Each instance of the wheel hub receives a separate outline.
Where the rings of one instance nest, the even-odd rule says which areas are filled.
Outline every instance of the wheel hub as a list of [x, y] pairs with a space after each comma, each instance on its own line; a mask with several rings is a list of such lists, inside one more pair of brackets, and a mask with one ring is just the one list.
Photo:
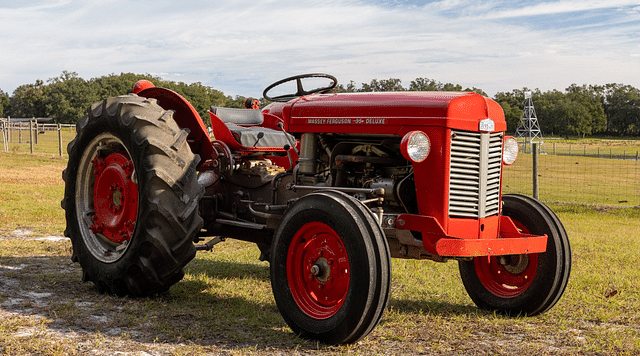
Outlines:
[[325, 258], [321, 257], [315, 261], [314, 265], [309, 268], [311, 275], [315, 277], [318, 282], [323, 283], [328, 282], [331, 272], [330, 264], [333, 262], [333, 258], [331, 263]]
[[504, 267], [506, 271], [510, 273], [515, 275], [523, 273], [526, 269], [529, 263], [529, 259], [528, 255], [511, 255], [509, 256], [502, 256], [498, 259], [498, 263]]
[[95, 179], [93, 193], [94, 214], [90, 228], [94, 234], [101, 235], [109, 241], [116, 244], [120, 244], [131, 239], [137, 218], [138, 200], [138, 189], [133, 180], [134, 165], [124, 152], [117, 152], [109, 155], [105, 158], [96, 155], [92, 162]]

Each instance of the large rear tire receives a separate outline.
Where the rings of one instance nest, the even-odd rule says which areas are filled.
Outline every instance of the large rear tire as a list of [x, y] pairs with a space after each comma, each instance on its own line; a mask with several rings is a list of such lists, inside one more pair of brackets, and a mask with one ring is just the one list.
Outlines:
[[368, 208], [351, 196], [335, 191], [311, 193], [300, 199], [286, 211], [276, 232], [272, 247], [271, 282], [276, 303], [284, 319], [294, 332], [304, 338], [315, 339], [328, 344], [339, 344], [356, 342], [368, 334], [380, 321], [389, 299], [391, 279], [391, 266], [389, 249], [382, 230]]
[[65, 210], [67, 225], [65, 232], [73, 244], [73, 260], [80, 263], [83, 270], [83, 280], [93, 282], [98, 290], [118, 295], [146, 296], [165, 291], [184, 276], [182, 268], [195, 256], [194, 238], [204, 223], [198, 213], [198, 203], [203, 191], [197, 181], [196, 167], [200, 157], [193, 154], [186, 141], [187, 132], [179, 128], [173, 119], [171, 111], [165, 111], [152, 99], [130, 95], [107, 99], [92, 106], [86, 116], [77, 123], [77, 137], [68, 145], [69, 163], [63, 174], [65, 192], [62, 206]]
[[548, 236], [547, 247], [545, 253], [505, 256], [477, 257], [470, 261], [460, 261], [459, 268], [461, 277], [468, 294], [479, 308], [496, 311], [509, 315], [525, 315], [532, 316], [545, 312], [555, 305], [565, 290], [569, 279], [571, 267], [571, 251], [568, 236], [561, 222], [551, 210], [539, 201], [523, 195], [504, 195], [502, 213], [512, 219], [517, 227], [525, 233]]

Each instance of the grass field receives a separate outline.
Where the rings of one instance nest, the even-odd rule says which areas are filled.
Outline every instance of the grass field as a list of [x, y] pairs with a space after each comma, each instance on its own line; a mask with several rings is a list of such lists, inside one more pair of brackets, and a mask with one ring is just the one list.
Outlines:
[[[551, 204], [568, 230], [573, 250], [573, 270], [567, 290], [557, 305], [545, 314], [530, 318], [509, 318], [478, 310], [467, 296], [459, 279], [456, 262], [441, 264], [427, 261], [393, 260], [393, 284], [389, 307], [380, 324], [368, 337], [354, 345], [331, 347], [298, 339], [290, 331], [278, 313], [270, 288], [267, 263], [258, 261], [259, 250], [252, 244], [229, 240], [216, 246], [213, 252], [199, 253], [186, 269], [186, 276], [167, 293], [154, 298], [119, 298], [96, 293], [90, 283], [82, 283], [80, 267], [70, 261], [70, 242], [47, 237], [63, 235], [64, 217], [60, 204], [63, 188], [61, 173], [66, 163], [63, 159], [0, 153], [0, 354], [23, 355], [62, 355], [71, 354], [122, 355], [289, 354], [368, 354], [567, 355], [640, 355], [640, 256], [640, 209], [586, 205]], [[563, 202], [561, 181], [552, 191]], [[558, 173], [550, 169], [543, 176]]]
[[6, 233], [26, 226], [38, 234], [61, 234], [64, 228], [64, 218], [60, 204], [64, 187], [62, 179], [62, 171], [66, 166], [66, 160], [58, 158], [48, 158], [40, 156], [33, 156], [26, 154], [10, 154], [0, 153], [0, 233]]

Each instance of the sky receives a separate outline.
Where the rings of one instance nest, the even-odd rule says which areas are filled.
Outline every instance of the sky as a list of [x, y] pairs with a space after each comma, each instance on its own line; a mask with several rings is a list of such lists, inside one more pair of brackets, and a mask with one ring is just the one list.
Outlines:
[[0, 0], [0, 90], [10, 94], [19, 86], [60, 76], [63, 71], [77, 72], [80, 77], [87, 79], [115, 73], [150, 74], [168, 80], [190, 83], [199, 82], [230, 95], [261, 97], [264, 88], [279, 79], [298, 74], [319, 72], [333, 74], [343, 85], [353, 81], [358, 85], [376, 79], [400, 78], [405, 88], [417, 77], [482, 89], [491, 96], [516, 89], [563, 90], [571, 85], [621, 83], [640, 88], [640, 0], [551, 0], [547, 1], [495, 0], [348, 0], [340, 1], [270, 0], [182, 1], [148, 0], [22, 0], [12, 1]]

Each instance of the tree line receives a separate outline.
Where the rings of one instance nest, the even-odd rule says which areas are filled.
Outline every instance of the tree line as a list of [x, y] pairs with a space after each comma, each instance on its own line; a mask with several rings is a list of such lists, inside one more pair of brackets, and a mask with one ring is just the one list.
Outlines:
[[[543, 92], [538, 89], [530, 90], [526, 88], [513, 90], [509, 92], [498, 92], [493, 98], [503, 109], [509, 130], [515, 132], [524, 111], [525, 92], [531, 92], [536, 115], [543, 135], [550, 136], [586, 136], [599, 135], [632, 136], [640, 135], [640, 90], [630, 85], [612, 83], [600, 86], [571, 84], [564, 92], [556, 90]], [[380, 80], [375, 79], [358, 87], [353, 81], [346, 85], [338, 85], [337, 92], [416, 91], [472, 91], [487, 96], [483, 90], [474, 87], [464, 89], [459, 84], [443, 83], [427, 78], [417, 78], [410, 82], [408, 89], [403, 87], [400, 79], [391, 78]]]
[[[538, 121], [544, 136], [581, 136], [602, 135], [635, 136], [640, 135], [640, 90], [630, 85], [612, 83], [605, 85], [571, 85], [563, 91], [554, 90], [543, 92], [538, 89], [515, 89], [509, 92], [499, 92], [492, 98], [503, 107], [509, 130], [515, 132], [523, 111], [524, 93], [530, 90]], [[211, 105], [231, 107], [244, 107], [245, 96], [232, 97], [199, 82], [191, 84], [169, 81], [147, 74], [143, 75], [130, 73], [114, 74], [86, 80], [79, 77], [77, 73], [64, 71], [59, 77], [20, 86], [10, 95], [0, 90], [0, 117], [51, 117], [58, 123], [74, 123], [84, 116], [90, 105], [105, 98], [130, 93], [135, 82], [142, 79], [150, 80], [154, 85], [174, 90], [189, 100], [205, 121], [209, 121], [207, 111]], [[472, 91], [487, 96], [483, 90], [478, 88], [463, 88], [460, 84], [444, 83], [428, 78], [415, 78], [406, 89], [399, 78], [389, 78], [358, 84], [351, 80], [347, 85], [339, 84], [333, 92], [427, 91]]]
[[114, 74], [88, 80], [79, 77], [77, 73], [64, 71], [59, 77], [49, 79], [46, 83], [39, 79], [33, 84], [27, 84], [17, 87], [11, 96], [0, 90], [0, 117], [20, 117], [24, 118], [39, 117], [53, 118], [57, 123], [75, 123], [85, 115], [88, 108], [94, 103], [109, 97], [124, 95], [132, 92], [134, 84], [139, 80], [145, 79], [151, 81], [155, 86], [167, 88], [177, 92], [190, 101], [194, 107], [205, 121], [209, 121], [207, 111], [211, 105], [233, 107], [244, 107], [244, 97], [235, 97], [225, 96], [222, 92], [198, 83], [187, 84], [180, 82], [169, 81], [147, 74], [143, 75], [130, 73]]

